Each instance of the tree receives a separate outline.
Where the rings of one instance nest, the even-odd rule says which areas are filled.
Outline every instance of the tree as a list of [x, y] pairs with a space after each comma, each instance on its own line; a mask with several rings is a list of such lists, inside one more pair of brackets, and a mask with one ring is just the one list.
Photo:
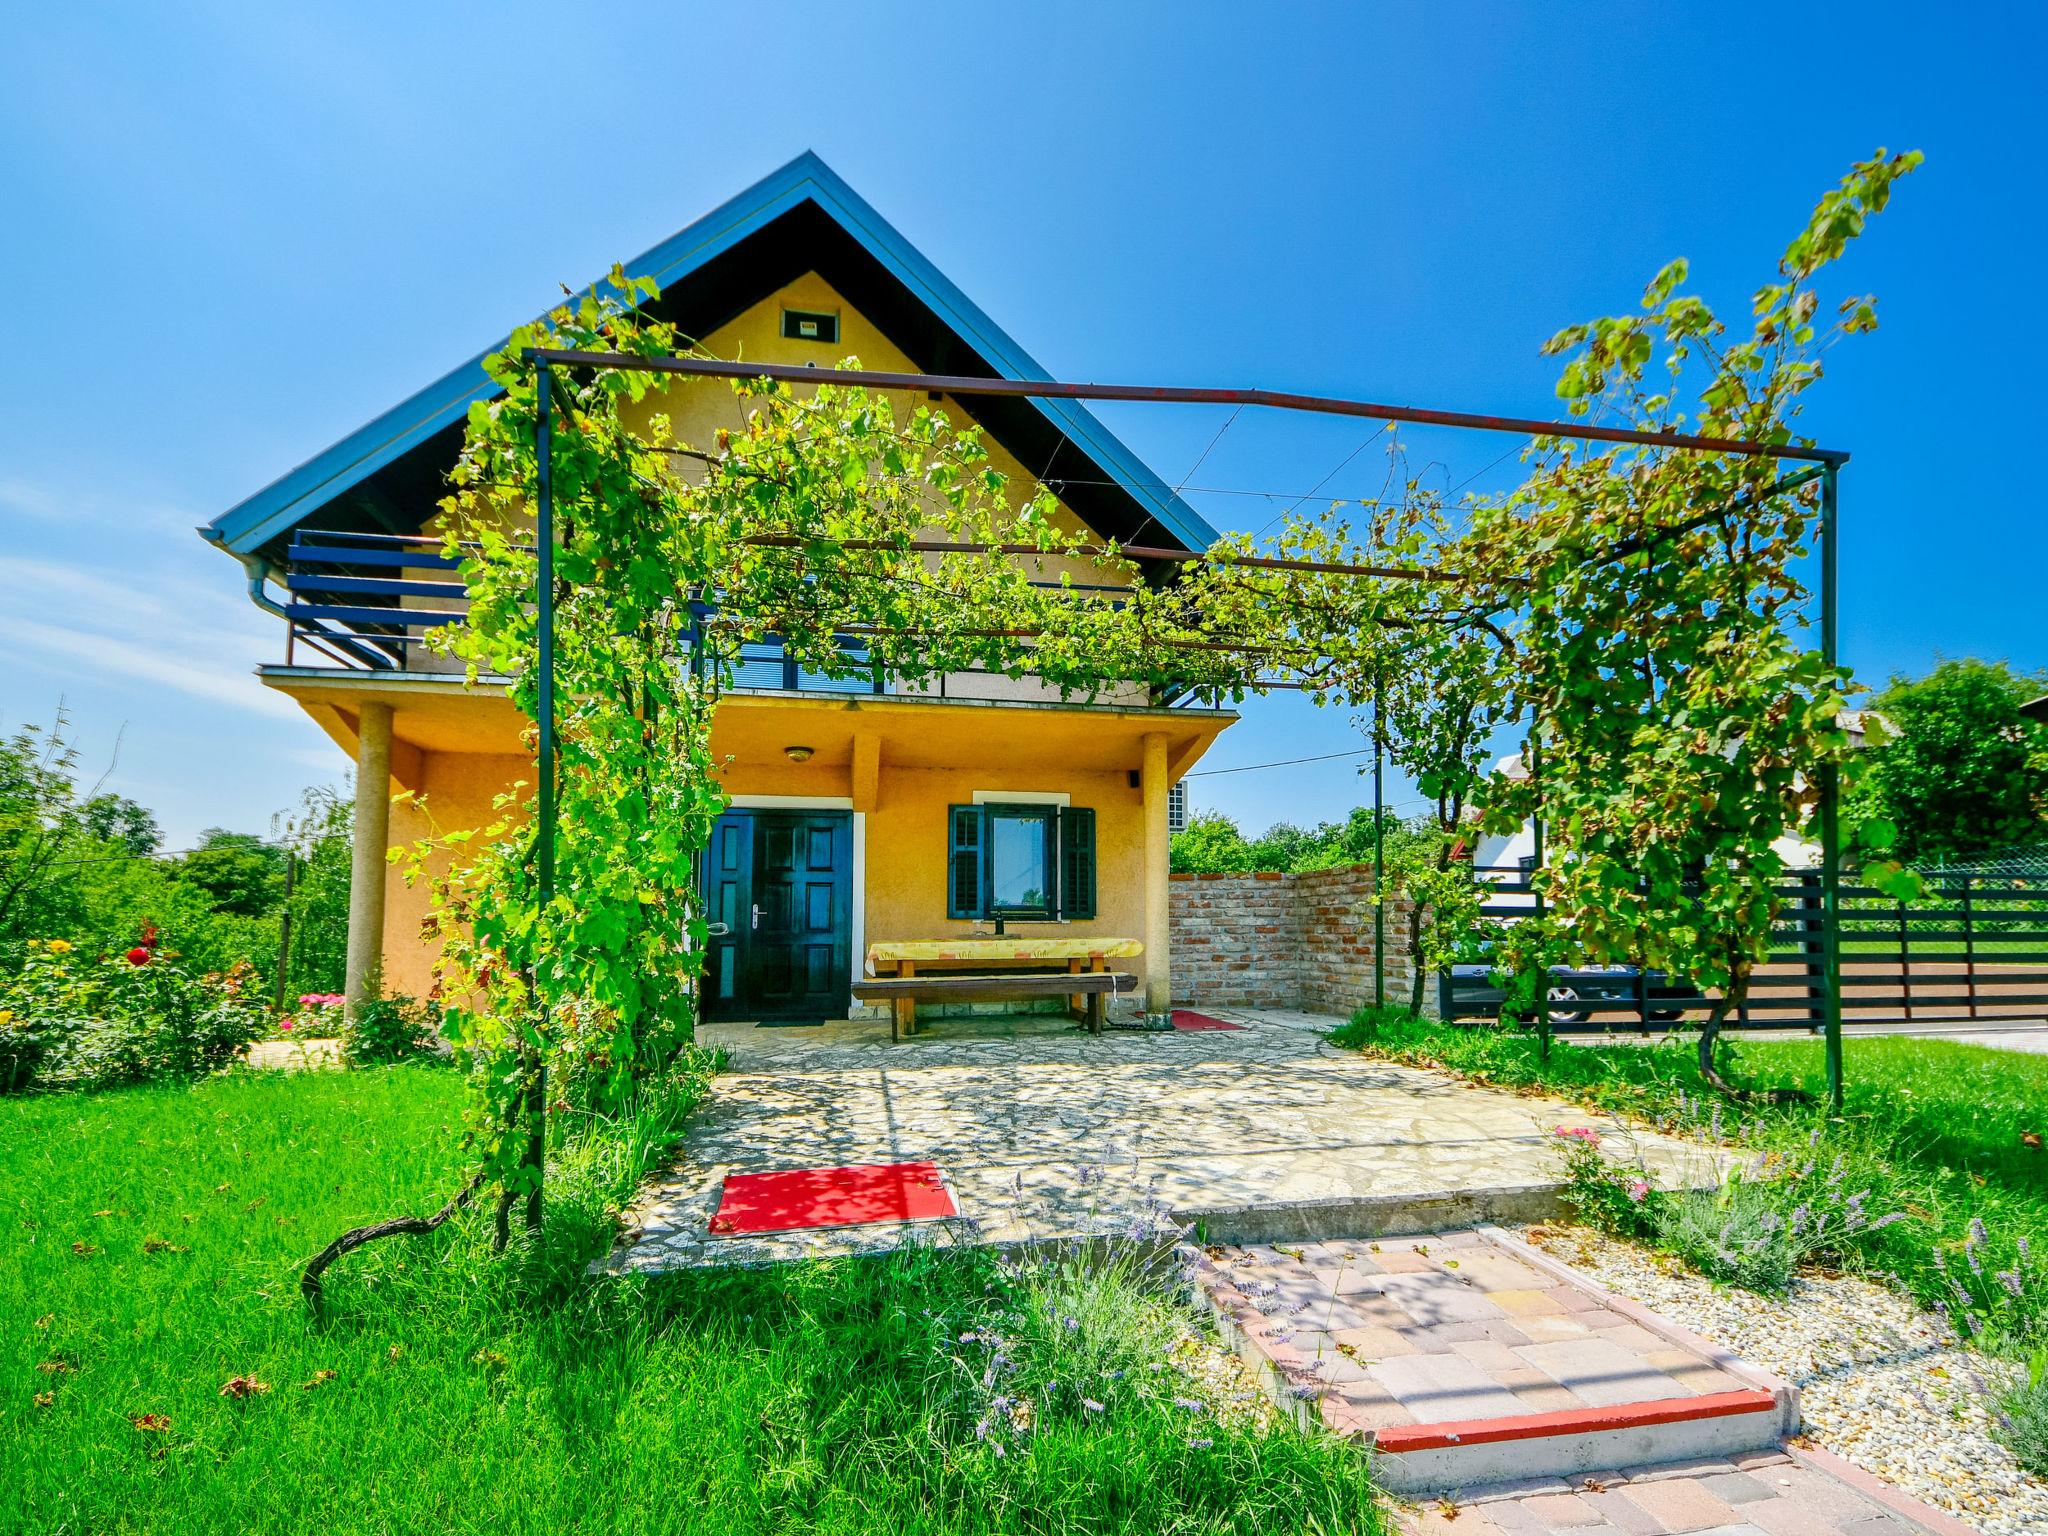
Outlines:
[[198, 846], [184, 856], [180, 865], [181, 878], [209, 893], [215, 910], [240, 916], [255, 916], [275, 910], [282, 896], [285, 852], [254, 834], [211, 828], [202, 833]]
[[1251, 848], [1233, 819], [1221, 812], [1209, 811], [1190, 816], [1184, 831], [1173, 835], [1170, 842], [1170, 867], [1174, 872], [1197, 873], [1239, 873], [1253, 869]]
[[2048, 727], [2021, 715], [2018, 706], [2048, 690], [2048, 673], [2017, 674], [2005, 663], [1965, 659], [1944, 661], [1922, 679], [1895, 675], [1871, 706], [1881, 720], [1858, 786], [1857, 809], [1860, 816], [1882, 818], [1895, 829], [1894, 856], [1911, 864], [1991, 852], [2048, 837]]
[[[1530, 989], [1569, 951], [1591, 960], [1645, 964], [1719, 991], [1698, 1045], [1701, 1075], [1732, 1097], [1750, 1096], [1716, 1067], [1715, 1041], [1767, 951], [1781, 865], [1771, 843], [1800, 821], [1818, 782], [1850, 767], [1842, 711], [1851, 680], [1796, 637], [1812, 615], [1794, 564], [1807, 551], [1820, 513], [1811, 482], [1789, 495], [1777, 485], [1787, 466], [1768, 457], [1538, 439], [1538, 464], [1520, 491], [1475, 515], [1478, 536], [1522, 551], [1532, 584], [1517, 637], [1516, 688], [1532, 724], [1532, 772], [1521, 780], [1495, 775], [1482, 796], [1488, 829], [1509, 832], [1540, 813], [1556, 854], [1534, 877], [1548, 909], [1503, 931], [1502, 951]], [[1604, 423], [1756, 442], [1793, 443], [1801, 396], [1821, 377], [1820, 353], [1837, 339], [1876, 328], [1873, 301], [1848, 297], [1825, 333], [1813, 323], [1821, 304], [1816, 282], [1922, 157], [1877, 154], [1826, 194], [1753, 301], [1750, 332], [1737, 341], [1701, 298], [1681, 292], [1687, 265], [1673, 261], [1647, 287], [1639, 314], [1602, 318], [1560, 331], [1547, 350], [1569, 356], [1557, 389], [1576, 415], [1600, 405]]]
[[79, 752], [69, 734], [69, 716], [61, 704], [50, 727], [27, 724], [0, 740], [0, 935], [10, 939], [43, 936], [55, 931], [54, 921], [63, 908], [62, 891], [90, 836], [74, 781]]
[[339, 993], [344, 983], [352, 860], [353, 799], [349, 793], [324, 786], [307, 789], [297, 812], [288, 817], [283, 842], [297, 862], [287, 907], [290, 926], [283, 993], [289, 998], [307, 993]]
[[153, 813], [138, 803], [123, 796], [99, 793], [80, 806], [81, 823], [87, 835], [105, 843], [117, 845], [133, 855], [144, 856], [156, 853], [161, 846], [162, 834]]

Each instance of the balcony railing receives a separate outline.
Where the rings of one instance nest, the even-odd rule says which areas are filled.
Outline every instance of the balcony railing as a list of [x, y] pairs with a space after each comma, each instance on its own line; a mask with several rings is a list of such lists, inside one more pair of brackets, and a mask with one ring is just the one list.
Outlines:
[[[286, 664], [427, 675], [454, 673], [456, 665], [425, 647], [433, 630], [465, 619], [469, 604], [457, 561], [445, 555], [439, 538], [299, 529], [287, 548]], [[1019, 697], [1015, 683], [1001, 674], [974, 670], [950, 674], [911, 689], [877, 667], [834, 677], [800, 666], [774, 634], [744, 643], [724, 680], [728, 688], [869, 695], [908, 692], [951, 698]], [[867, 651], [859, 636], [839, 640], [852, 665], [859, 667]], [[1173, 694], [1155, 689], [1148, 702], [1177, 703]], [[712, 611], [705, 603], [691, 605], [698, 618]]]

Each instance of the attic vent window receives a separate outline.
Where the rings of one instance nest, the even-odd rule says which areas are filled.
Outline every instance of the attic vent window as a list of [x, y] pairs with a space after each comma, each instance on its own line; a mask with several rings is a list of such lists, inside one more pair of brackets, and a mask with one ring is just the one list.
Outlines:
[[839, 318], [837, 314], [784, 309], [782, 313], [782, 336], [787, 339], [835, 345], [839, 339]]

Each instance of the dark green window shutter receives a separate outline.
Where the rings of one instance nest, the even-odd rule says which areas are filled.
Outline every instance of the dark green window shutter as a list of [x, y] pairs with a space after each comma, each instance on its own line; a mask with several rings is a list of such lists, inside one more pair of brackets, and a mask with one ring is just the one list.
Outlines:
[[981, 807], [976, 805], [957, 805], [950, 807], [947, 907], [948, 918], [976, 919], [984, 914], [984, 887], [983, 866], [985, 818]]
[[1095, 813], [1091, 808], [1062, 808], [1058, 815], [1060, 868], [1061, 916], [1073, 920], [1094, 919], [1097, 914], [1095, 828]]

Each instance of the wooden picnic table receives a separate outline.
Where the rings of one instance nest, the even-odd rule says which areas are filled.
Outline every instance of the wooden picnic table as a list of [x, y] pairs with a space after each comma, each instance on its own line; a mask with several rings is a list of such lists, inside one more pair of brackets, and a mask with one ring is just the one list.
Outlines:
[[[915, 977], [920, 970], [972, 968], [982, 969], [1029, 964], [1064, 963], [1068, 974], [1106, 971], [1108, 960], [1134, 957], [1143, 953], [1143, 941], [1118, 936], [982, 936], [921, 940], [879, 941], [868, 946], [865, 968], [869, 976]], [[897, 1030], [904, 1034], [915, 1033], [915, 1000], [906, 996], [894, 1000]], [[1086, 1008], [1087, 998], [1077, 994], [1069, 998], [1070, 1007]]]

